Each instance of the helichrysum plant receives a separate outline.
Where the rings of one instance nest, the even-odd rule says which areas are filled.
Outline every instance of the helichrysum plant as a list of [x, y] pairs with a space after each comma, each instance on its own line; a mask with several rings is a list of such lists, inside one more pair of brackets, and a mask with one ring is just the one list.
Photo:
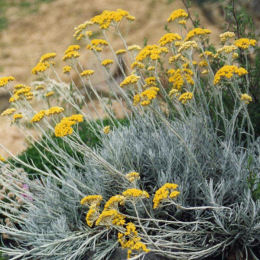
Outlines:
[[[2, 220], [0, 227], [3, 238], [10, 242], [2, 245], [1, 250], [12, 259], [113, 259], [112, 254], [119, 248], [125, 252], [125, 258], [136, 259], [150, 253], [154, 259], [159, 255], [172, 259], [196, 259], [237, 253], [244, 259], [256, 258], [260, 239], [260, 206], [256, 191], [259, 183], [260, 163], [259, 159], [260, 141], [255, 138], [254, 131], [247, 109], [248, 104], [255, 101], [250, 94], [248, 70], [237, 63], [238, 53], [241, 49], [250, 56], [257, 44], [256, 39], [236, 39], [233, 31], [221, 34], [213, 52], [209, 47], [210, 30], [202, 28], [186, 29], [188, 15], [185, 10], [178, 9], [169, 14], [168, 23], [169, 31], [160, 38], [157, 43], [141, 47], [137, 45], [128, 45], [122, 29], [136, 19], [129, 12], [119, 9], [115, 11], [105, 11], [76, 27], [73, 36], [77, 44], [68, 46], [63, 55], [63, 72], [68, 78], [67, 83], [61, 80], [55, 68], [56, 53], [45, 53], [32, 70], [37, 80], [30, 85], [14, 84], [9, 108], [0, 114], [11, 119], [32, 140], [42, 161], [43, 167], [37, 167], [31, 160], [21, 160], [16, 156], [8, 163], [0, 156], [1, 169], [0, 182], [2, 194], [0, 205]], [[100, 146], [91, 147], [82, 138], [80, 127], [85, 121], [100, 141]], [[95, 87], [93, 78], [97, 72], [106, 79], [109, 96], [106, 100]], [[80, 57], [85, 52], [97, 58], [98, 70], [80, 61]], [[118, 105], [129, 124], [124, 127], [117, 118], [114, 104]], [[109, 37], [112, 32], [122, 40], [122, 48], [114, 49]], [[13, 84], [14, 77], [0, 78], [0, 87]], [[36, 175], [17, 174], [17, 163]], [[112, 64], [116, 64], [123, 78], [113, 76]], [[35, 111], [32, 104], [36, 100], [43, 100], [41, 109]], [[35, 138], [28, 129], [28, 124], [37, 131], [42, 139]], [[53, 135], [63, 140], [66, 150], [53, 139]], [[103, 50], [109, 48], [111, 56], [107, 57]], [[76, 84], [72, 72], [78, 77], [80, 83]], [[108, 118], [111, 124], [96, 119]], [[180, 34], [175, 31], [176, 27], [180, 27]]]

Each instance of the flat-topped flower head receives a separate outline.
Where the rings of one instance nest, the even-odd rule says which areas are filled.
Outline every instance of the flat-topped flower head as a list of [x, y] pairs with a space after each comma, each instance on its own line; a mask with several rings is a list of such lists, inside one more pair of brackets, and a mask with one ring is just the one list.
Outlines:
[[47, 53], [41, 56], [40, 61], [41, 62], [45, 62], [55, 58], [57, 54], [53, 52], [54, 53]]
[[195, 28], [191, 30], [191, 32], [190, 30], [186, 36], [185, 41], [188, 41], [196, 37], [197, 36], [204, 36], [209, 34], [212, 32], [209, 29]]
[[165, 46], [166, 44], [171, 43], [177, 40], [182, 40], [181, 36], [179, 34], [175, 33], [168, 33], [164, 35], [163, 35], [159, 41], [159, 45], [161, 46]]
[[0, 78], [0, 88], [5, 86], [10, 82], [15, 80], [15, 78], [11, 76], [7, 76], [9, 77], [4, 77]]
[[34, 115], [32, 119], [31, 118], [31, 123], [37, 122], [41, 121], [44, 117], [46, 113], [46, 111], [44, 110], [42, 110], [40, 111]]
[[126, 51], [125, 49], [120, 49], [116, 51], [116, 55], [121, 55], [127, 52]]
[[237, 40], [236, 40], [234, 44], [239, 48], [244, 49], [248, 49], [251, 45], [252, 47], [256, 46], [256, 40], [254, 39], [245, 38], [241, 38]]
[[240, 100], [244, 102], [246, 104], [250, 104], [248, 103], [252, 102], [252, 97], [249, 95], [245, 93], [243, 94], [241, 94]]
[[110, 210], [103, 210], [103, 212], [101, 213], [96, 221], [96, 224], [97, 226], [102, 225], [107, 226], [107, 227], [115, 225], [116, 226], [123, 226], [125, 223], [125, 216], [119, 213], [117, 210], [113, 209], [108, 209]]
[[13, 114], [16, 110], [15, 108], [9, 108], [5, 110], [1, 113], [1, 116], [5, 116]]
[[228, 31], [219, 35], [220, 37], [221, 42], [224, 43], [230, 39], [235, 37], [235, 33], [233, 32]]
[[226, 45], [221, 48], [217, 49], [217, 53], [226, 53], [228, 54], [233, 52], [238, 49], [238, 47], [234, 45]]
[[20, 113], [16, 114], [14, 114], [13, 117], [13, 121], [15, 121], [19, 119], [22, 119], [23, 117], [24, 116]]
[[194, 41], [187, 41], [183, 43], [182, 43], [179, 48], [178, 51], [178, 53], [180, 53], [189, 49], [198, 48], [198, 44]]
[[128, 47], [128, 51], [137, 51], [141, 50], [141, 47], [138, 45], [132, 45]]
[[81, 205], [85, 205], [91, 208], [94, 207], [95, 207], [99, 206], [103, 198], [101, 195], [88, 195], [81, 199], [80, 203]]
[[123, 87], [129, 85], [136, 84], [140, 78], [141, 77], [134, 74], [133, 74], [128, 76], [120, 83], [120, 87]]
[[63, 112], [64, 110], [64, 108], [57, 106], [53, 106], [55, 107], [52, 107], [47, 110], [46, 111], [46, 115], [48, 116], [56, 114], [59, 114]]
[[168, 48], [159, 46], [157, 45], [147, 45], [140, 51], [136, 57], [136, 61], [137, 61], [141, 62], [147, 58], [150, 58], [152, 60], [156, 60], [160, 59], [160, 55], [163, 53], [168, 53]]
[[127, 176], [125, 176], [127, 180], [128, 180], [133, 183], [134, 182], [140, 179], [140, 174], [137, 172], [131, 172], [127, 174], [125, 175]]
[[68, 65], [65, 65], [63, 68], [63, 73], [69, 73], [71, 71], [72, 67]]
[[131, 64], [131, 68], [134, 69], [144, 69], [145, 67], [145, 65], [141, 62], [135, 61]]
[[92, 23], [94, 22], [89, 21], [85, 21], [85, 22], [81, 24], [74, 28], [74, 32], [73, 36], [76, 40], [80, 40], [84, 35], [83, 31], [84, 32], [85, 32], [87, 28], [88, 27], [94, 24]]
[[86, 222], [89, 227], [92, 227], [100, 215], [99, 211], [97, 207], [93, 207], [89, 209], [86, 215]]
[[184, 104], [188, 103], [186, 102], [192, 99], [193, 97], [193, 93], [191, 92], [184, 92], [186, 93], [181, 94], [178, 100]]
[[94, 39], [90, 41], [92, 42], [85, 47], [90, 50], [94, 50], [98, 52], [101, 52], [103, 49], [103, 47], [108, 45], [108, 42], [106, 40], [102, 39]]
[[71, 60], [72, 59], [76, 59], [80, 57], [80, 55], [78, 51], [71, 51], [67, 53], [63, 56], [63, 61]]
[[109, 134], [110, 130], [110, 126], [105, 126], [103, 129], [103, 133], [105, 134]]
[[74, 51], [78, 51], [80, 49], [80, 45], [72, 45], [68, 46], [68, 47], [65, 52], [64, 54], [68, 54], [70, 52]]
[[36, 75], [42, 72], [45, 72], [50, 66], [51, 65], [47, 62], [39, 62], [32, 70], [32, 74]]
[[188, 15], [185, 10], [181, 9], [176, 9], [178, 10], [173, 11], [168, 19], [168, 22], [172, 22], [176, 20], [180, 20], [179, 19], [183, 20], [183, 18], [187, 18], [188, 16]]
[[214, 83], [215, 85], [219, 83], [220, 83], [221, 79], [224, 78], [230, 79], [230, 78], [234, 76], [234, 74], [239, 75], [237, 76], [242, 76], [248, 73], [247, 70], [241, 67], [240, 68], [234, 65], [225, 65], [217, 71], [214, 78]]
[[90, 76], [94, 74], [94, 70], [85, 70], [80, 73], [80, 74], [82, 77], [86, 77]]
[[121, 194], [128, 199], [144, 198], [148, 198], [150, 197], [148, 193], [145, 191], [139, 189], [133, 188], [131, 188], [126, 190]]
[[114, 63], [115, 62], [111, 59], [106, 59], [102, 61], [101, 64], [106, 67], [107, 66], [108, 66]]
[[123, 205], [125, 204], [125, 200], [126, 198], [124, 196], [120, 195], [114, 195], [116, 196], [112, 196], [106, 203], [104, 207], [104, 210], [114, 209], [118, 210], [118, 205]]
[[166, 183], [160, 188], [156, 191], [154, 196], [153, 203], [154, 203], [153, 208], [155, 209], [159, 207], [161, 203], [170, 198], [172, 199], [177, 197], [180, 193], [181, 192], [175, 190], [178, 188], [178, 185], [174, 183]]

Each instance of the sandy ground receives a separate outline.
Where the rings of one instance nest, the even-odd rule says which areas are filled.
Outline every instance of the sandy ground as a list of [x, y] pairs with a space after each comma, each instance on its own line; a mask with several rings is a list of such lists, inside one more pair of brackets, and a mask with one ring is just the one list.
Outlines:
[[[129, 1], [121, 0], [56, 0], [50, 3], [41, 5], [38, 12], [29, 14], [21, 13], [15, 8], [8, 9], [9, 25], [8, 29], [0, 33], [0, 77], [5, 76], [12, 75], [16, 78], [18, 83], [24, 83], [29, 84], [33, 78], [30, 72], [41, 55], [47, 52], [57, 52], [57, 62], [56, 66], [59, 72], [65, 64], [61, 61], [62, 56], [68, 45], [75, 44], [72, 36], [74, 27], [106, 9], [113, 10], [120, 8], [127, 10], [136, 17], [136, 20], [130, 28], [126, 36], [128, 44], [138, 44], [143, 45], [145, 37], [149, 44], [156, 43], [160, 37], [165, 33], [164, 26], [170, 14], [174, 9], [183, 8], [181, 1], [155, 0], [133, 0]], [[23, 150], [26, 146], [24, 139], [15, 126], [9, 126], [8, 120], [0, 117], [0, 143], [9, 149], [12, 153], [16, 154]], [[213, 42], [217, 38], [222, 28], [213, 24], [203, 16], [199, 8], [197, 8], [192, 11], [198, 14], [201, 20], [201, 24], [213, 31]], [[216, 8], [212, 8], [215, 23], [222, 25]], [[112, 39], [115, 48], [122, 48], [122, 42], [117, 39]], [[83, 62], [89, 60], [88, 55], [81, 57]], [[0, 154], [7, 156], [6, 152], [0, 149]], [[0, 100], [3, 109], [7, 104]]]

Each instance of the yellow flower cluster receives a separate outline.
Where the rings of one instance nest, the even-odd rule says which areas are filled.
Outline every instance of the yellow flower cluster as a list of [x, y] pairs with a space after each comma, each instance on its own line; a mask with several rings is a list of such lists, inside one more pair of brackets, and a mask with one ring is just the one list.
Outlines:
[[234, 38], [235, 37], [235, 33], [233, 32], [228, 32], [230, 31], [223, 33], [219, 35], [220, 37], [221, 42], [224, 43], [231, 38]]
[[22, 119], [23, 117], [24, 116], [20, 113], [18, 114], [14, 114], [13, 117], [13, 121], [15, 121], [19, 119]]
[[162, 186], [162, 187], [157, 190], [154, 196], [153, 203], [154, 203], [153, 206], [154, 209], [158, 208], [160, 205], [160, 203], [169, 198], [173, 199], [173, 198], [177, 197], [180, 193], [181, 192], [175, 190], [178, 188], [178, 185], [173, 183], [167, 183]]
[[139, 189], [131, 188], [126, 190], [121, 194], [126, 197], [126, 199], [144, 198], [148, 198], [150, 197], [148, 193], [145, 191]]
[[144, 243], [141, 242], [141, 238], [139, 236], [134, 223], [130, 222], [126, 224], [126, 231], [123, 233], [118, 232], [118, 242], [120, 243], [121, 247], [127, 249], [128, 251], [127, 257], [128, 259], [131, 258], [132, 253], [136, 251], [139, 252], [137, 251], [149, 252], [149, 250]]
[[179, 48], [178, 51], [179, 53], [186, 50], [194, 48], [198, 48], [198, 44], [194, 41], [187, 41], [183, 43], [182, 43]]
[[19, 84], [15, 86], [13, 94], [9, 100], [10, 104], [12, 102], [14, 102], [18, 100], [23, 97], [27, 100], [31, 100], [33, 96], [33, 93], [31, 92], [31, 88], [30, 86], [26, 86], [22, 84]]
[[137, 61], [135, 61], [131, 64], [131, 68], [133, 69], [137, 68], [142, 69], [146, 66], [142, 63]]
[[83, 77], [86, 76], [87, 77], [94, 74], [94, 70], [84, 70], [83, 73], [82, 71], [80, 75]]
[[125, 200], [126, 198], [124, 196], [120, 195], [114, 195], [116, 196], [112, 196], [106, 203], [104, 207], [104, 211], [105, 210], [115, 209], [118, 210], [118, 204], [123, 205], [125, 204]]
[[255, 46], [256, 45], [256, 41], [255, 39], [241, 38], [237, 40], [236, 40], [234, 44], [238, 47], [242, 49], [247, 49], [251, 46]]
[[50, 66], [51, 65], [47, 62], [39, 62], [32, 70], [32, 74], [38, 75], [36, 74], [46, 71]]
[[63, 67], [63, 73], [69, 73], [71, 71], [72, 67], [68, 65], [67, 65]]
[[101, 63], [103, 66], [107, 66], [114, 63], [115, 62], [111, 59], [106, 59], [101, 62]]
[[192, 79], [193, 74], [192, 70], [184, 68], [185, 69], [179, 69], [175, 70], [175, 69], [168, 70], [168, 74], [170, 74], [171, 75], [168, 80], [171, 83], [173, 83], [173, 89], [176, 89], [180, 91], [184, 83], [185, 79], [189, 84], [194, 85], [193, 77]]
[[89, 209], [86, 215], [86, 222], [89, 227], [92, 227], [94, 223], [98, 218], [100, 216], [99, 209], [95, 207], [93, 207]]
[[31, 118], [31, 123], [38, 122], [41, 120], [42, 120], [42, 119], [45, 115], [46, 111], [44, 110], [42, 110], [40, 111], [34, 115], [32, 119]]
[[126, 53], [126, 50], [124, 49], [120, 49], [116, 51], [116, 55], [120, 55]]
[[64, 53], [63, 60], [64, 61], [68, 60], [69, 59], [75, 59], [79, 57], [80, 55], [78, 51], [80, 48], [80, 46], [78, 45], [72, 45], [68, 46], [68, 47]]
[[83, 116], [79, 114], [75, 115], [71, 115], [73, 116], [63, 118], [55, 127], [55, 136], [58, 137], [63, 137], [69, 135], [73, 133], [73, 128], [71, 127], [77, 123], [82, 122], [83, 122]]
[[186, 36], [185, 41], [188, 41], [193, 38], [197, 36], [201, 36], [210, 34], [212, 32], [209, 29], [195, 28], [191, 30], [191, 32], [190, 30]]
[[144, 87], [151, 86], [151, 85], [154, 86], [156, 85], [156, 77], [152, 76], [153, 77], [149, 77], [145, 78], [145, 82], [146, 84], [145, 83]]
[[5, 162], [6, 161], [5, 158], [0, 155], [0, 160], [1, 162]]
[[0, 87], [4, 87], [6, 85], [11, 81], [14, 81], [16, 79], [14, 77], [10, 76], [6, 77], [4, 77], [0, 78]]
[[177, 19], [181, 18], [181, 19], [189, 17], [187, 16], [189, 15], [185, 12], [186, 11], [182, 9], [178, 9], [174, 11], [173, 11], [168, 19], [168, 22], [172, 22], [176, 20]]
[[1, 116], [5, 116], [13, 114], [16, 110], [15, 108], [9, 108], [5, 110], [1, 113]]
[[243, 100], [245, 104], [250, 104], [248, 103], [252, 102], [252, 97], [249, 95], [245, 93], [240, 95], [242, 96], [240, 98], [242, 102]]
[[108, 44], [108, 42], [106, 40], [102, 39], [94, 39], [90, 41], [92, 42], [85, 47], [90, 50], [94, 50], [98, 52], [100, 52], [104, 49], [101, 47], [109, 45]]
[[159, 41], [159, 45], [161, 46], [165, 46], [166, 44], [171, 43], [177, 40], [181, 40], [182, 39], [180, 35], [176, 33], [168, 33], [164, 35], [163, 35]]
[[38, 87], [37, 85], [35, 89], [38, 90], [43, 90], [45, 87], [42, 85], [38, 85]]
[[44, 62], [43, 63], [50, 60], [51, 59], [55, 58], [57, 54], [55, 53], [47, 53], [43, 55], [42, 55], [40, 59], [40, 62]]
[[193, 93], [189, 92], [184, 92], [186, 93], [181, 94], [179, 98], [179, 101], [183, 103], [184, 105], [189, 99], [190, 101], [193, 97]]
[[184, 62], [188, 61], [187, 60], [184, 56], [179, 53], [179, 54], [174, 55], [169, 58], [169, 62], [170, 64], [174, 63], [179, 60]]
[[233, 45], [227, 45], [223, 46], [223, 47], [218, 49], [217, 52], [218, 53], [222, 53], [223, 52], [228, 54], [236, 50], [237, 50], [237, 46]]
[[110, 126], [105, 126], [103, 129], [104, 134], [109, 134], [110, 130]]
[[49, 97], [54, 95], [54, 91], [49, 91], [51, 92], [47, 92], [45, 95], [45, 97]]
[[79, 40], [84, 36], [83, 32], [87, 29], [88, 26], [93, 25], [93, 22], [89, 21], [87, 21], [83, 23], [74, 28], [74, 33], [73, 37], [77, 40]]
[[132, 45], [128, 47], [128, 51], [132, 51], [137, 50], [137, 51], [142, 49], [141, 48], [139, 45]]
[[99, 206], [103, 198], [101, 195], [88, 195], [81, 199], [80, 204], [82, 205], [86, 205], [91, 208], [94, 207], [95, 207]]
[[131, 172], [127, 174], [125, 175], [127, 176], [125, 176], [127, 180], [128, 180], [133, 183], [134, 182], [140, 179], [140, 174], [137, 172]]
[[116, 210], [115, 209], [111, 209], [109, 210], [103, 210], [103, 212], [101, 213], [96, 221], [96, 225], [98, 226], [99, 225], [111, 226], [112, 225], [119, 226], [123, 226], [125, 223], [125, 216], [121, 214]]
[[247, 70], [241, 67], [239, 69], [237, 66], [233, 65], [225, 65], [217, 71], [214, 78], [214, 83], [215, 85], [218, 84], [223, 77], [230, 79], [234, 74], [238, 74], [236, 75], [240, 76], [244, 75], [248, 73]]
[[100, 29], [106, 29], [110, 27], [110, 25], [114, 25], [119, 22], [125, 17], [129, 20], [132, 21], [136, 19], [127, 12], [127, 11], [120, 9], [115, 10], [117, 11], [111, 11], [107, 10], [103, 11], [100, 15], [97, 15], [92, 18], [91, 21], [92, 22], [99, 25]]
[[156, 98], [158, 93], [160, 89], [156, 87], [151, 87], [138, 94], [137, 93], [134, 97], [134, 99], [133, 104], [136, 105], [140, 103], [142, 106], [146, 106], [150, 104], [152, 100]]
[[168, 49], [165, 47], [161, 47], [157, 45], [147, 45], [140, 51], [136, 57], [136, 61], [138, 61], [140, 62], [149, 57], [150, 59], [154, 60], [158, 60], [160, 58], [160, 54], [163, 53], [168, 53]]
[[140, 78], [141, 77], [134, 74], [133, 74], [128, 76], [120, 83], [120, 87], [122, 87], [133, 84], [136, 84]]

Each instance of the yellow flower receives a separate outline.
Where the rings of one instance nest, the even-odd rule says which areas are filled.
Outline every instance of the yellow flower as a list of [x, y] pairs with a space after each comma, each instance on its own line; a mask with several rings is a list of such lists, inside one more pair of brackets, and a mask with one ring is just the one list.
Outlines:
[[193, 97], [193, 94], [190, 92], [187, 92], [183, 93], [181, 96], [180, 94], [179, 101], [182, 102], [184, 105], [189, 99], [190, 101]]
[[16, 101], [19, 100], [20, 96], [19, 98], [19, 95], [14, 94], [11, 98], [10, 96], [9, 102], [11, 103]]
[[91, 208], [99, 206], [103, 198], [101, 195], [88, 195], [81, 199], [80, 204], [82, 205], [86, 205]]
[[181, 192], [175, 191], [178, 187], [178, 185], [174, 183], [166, 183], [160, 188], [156, 191], [154, 196], [153, 203], [154, 203], [153, 208], [155, 209], [159, 207], [160, 203], [169, 198], [173, 198], [177, 197], [180, 193]]
[[164, 35], [164, 37], [163, 35], [159, 41], [160, 46], [164, 46], [169, 43], [172, 43], [173, 41], [180, 40], [182, 39], [180, 35], [176, 33], [168, 33]]
[[45, 116], [46, 112], [45, 110], [42, 110], [40, 111], [34, 115], [32, 119], [31, 120], [32, 123], [37, 122], [38, 122]]
[[105, 210], [115, 209], [118, 210], [118, 204], [123, 205], [124, 205], [125, 201], [125, 197], [121, 195], [114, 195], [116, 196], [112, 196], [106, 203], [104, 207], [104, 211]]
[[112, 225], [119, 226], [123, 226], [125, 223], [125, 216], [121, 214], [116, 210], [115, 209], [111, 209], [109, 210], [103, 210], [103, 211], [99, 216], [96, 222], [97, 227], [99, 225], [111, 226]]
[[200, 61], [198, 65], [201, 67], [207, 67], [209, 65], [207, 61], [205, 60], [201, 60], [203, 61]]
[[160, 58], [160, 54], [164, 53], [168, 53], [168, 49], [165, 47], [161, 47], [157, 45], [147, 45], [140, 51], [136, 57], [136, 61], [138, 61], [140, 62], [147, 58], [149, 58], [153, 60], [158, 60]]
[[6, 77], [4, 77], [0, 78], [0, 87], [4, 87], [6, 85], [11, 81], [14, 81], [16, 79], [14, 77], [10, 76]]
[[46, 71], [50, 66], [51, 65], [47, 62], [39, 62], [32, 70], [32, 74], [33, 74], [37, 75], [38, 73]]
[[99, 25], [100, 29], [107, 29], [111, 26], [109, 25], [114, 25], [121, 21], [125, 16], [128, 20], [133, 21], [135, 18], [132, 16], [126, 11], [121, 9], [117, 9], [116, 11], [112, 11], [106, 10], [104, 11], [99, 15], [94, 16], [91, 20], [94, 23]]
[[23, 116], [20, 112], [19, 114], [15, 114], [13, 115], [13, 119], [14, 121], [20, 119], [24, 118], [23, 117]]
[[146, 106], [150, 104], [152, 100], [156, 98], [158, 93], [160, 89], [156, 87], [153, 86], [145, 90], [139, 94], [137, 94], [134, 96], [134, 100], [133, 104], [136, 105], [139, 103], [143, 106]]
[[171, 56], [169, 59], [169, 63], [171, 64], [176, 62], [174, 61], [182, 60], [180, 61], [186, 62], [187, 60], [184, 56], [179, 53], [180, 54], [175, 54], [177, 55]]
[[14, 108], [9, 108], [5, 110], [1, 113], [1, 116], [5, 116], [10, 115], [16, 111], [16, 109]]
[[54, 91], [49, 91], [51, 92], [47, 92], [45, 95], [45, 97], [49, 97], [53, 95], [54, 95]]
[[145, 78], [145, 82], [147, 86], [152, 85], [156, 85], [156, 78], [154, 77], [147, 77], [149, 78]]
[[110, 131], [110, 126], [106, 126], [103, 128], [103, 132], [106, 134], [108, 134]]
[[227, 45], [223, 46], [223, 47], [218, 49], [217, 52], [218, 53], [219, 53], [223, 52], [228, 54], [236, 50], [237, 50], [237, 46], [233, 45]]
[[140, 78], [141, 77], [134, 74], [133, 74], [128, 76], [120, 83], [120, 87], [122, 87], [128, 85], [137, 83]]
[[69, 59], [75, 59], [79, 57], [80, 55], [78, 51], [71, 51], [67, 53], [63, 56], [63, 61], [65, 61]]
[[198, 46], [196, 42], [194, 41], [187, 41], [183, 43], [182, 43], [179, 48], [178, 51], [179, 53], [185, 50], [191, 49], [194, 48], [198, 48]]
[[111, 64], [113, 64], [114, 61], [111, 59], [106, 59], [104, 60], [100, 63], [104, 66], [107, 66]]
[[143, 198], [148, 198], [150, 197], [148, 193], [145, 191], [139, 189], [131, 188], [126, 190], [121, 194], [128, 199]]
[[236, 75], [240, 76], [244, 75], [248, 73], [245, 69], [241, 67], [239, 69], [237, 66], [233, 65], [225, 65], [217, 71], [214, 78], [214, 83], [215, 85], [218, 84], [223, 77], [230, 79], [234, 74], [238, 74]]
[[248, 103], [252, 102], [252, 97], [249, 95], [245, 93], [243, 94], [241, 94], [241, 96], [240, 100], [243, 101], [244, 101], [245, 104], [250, 104]]
[[57, 54], [55, 53], [47, 53], [43, 55], [42, 55], [40, 59], [40, 62], [45, 62], [56, 57]]
[[188, 41], [193, 38], [197, 36], [201, 36], [210, 34], [212, 32], [209, 29], [195, 28], [191, 30], [191, 32], [190, 30], [186, 36], [185, 41]]
[[108, 42], [106, 40], [102, 39], [93, 39], [92, 41], [91, 39], [91, 44], [89, 44], [85, 47], [90, 50], [94, 50], [98, 52], [101, 52], [103, 50], [102, 47], [103, 46], [107, 46], [108, 44]]
[[80, 49], [80, 45], [72, 45], [68, 46], [68, 47], [65, 52], [65, 54], [67, 54], [74, 51], [78, 51]]
[[186, 25], [187, 21], [188, 20], [183, 19], [181, 20], [180, 21], [179, 19], [178, 24], [185, 25]]
[[82, 71], [80, 75], [83, 76], [81, 77], [93, 75], [94, 74], [94, 70], [84, 70], [83, 73]]
[[141, 50], [141, 47], [138, 45], [132, 45], [128, 47], [128, 51], [139, 50]]
[[92, 227], [94, 223], [98, 218], [100, 215], [100, 214], [97, 208], [93, 207], [94, 208], [90, 208], [87, 213], [86, 216], [86, 222], [88, 226]]
[[59, 114], [63, 112], [64, 110], [64, 108], [56, 106], [54, 107], [52, 107], [45, 111], [47, 112], [45, 114], [48, 116], [56, 114]]
[[137, 231], [136, 232], [136, 227], [134, 223], [130, 222], [128, 223], [127, 223], [125, 232], [123, 233], [118, 232], [118, 242], [120, 243], [121, 247], [127, 249], [128, 251], [127, 257], [128, 259], [130, 258], [132, 253], [136, 251], [150, 252], [149, 251], [149, 249], [147, 249], [146, 245], [142, 243]]
[[120, 49], [116, 51], [116, 55], [120, 55], [126, 53], [126, 50], [124, 49]]
[[6, 161], [5, 158], [0, 155], [0, 160], [1, 162], [5, 162]]
[[93, 22], [89, 21], [87, 21], [83, 23], [74, 28], [74, 33], [73, 37], [77, 40], [79, 40], [84, 36], [82, 32], [86, 30], [88, 26], [94, 25], [93, 24]]
[[168, 95], [171, 97], [171, 96], [176, 95], [174, 96], [179, 96], [180, 94], [178, 89], [172, 88], [169, 93]]
[[131, 172], [127, 174], [126, 173], [126, 177], [125, 175], [126, 179], [127, 179], [131, 182], [135, 182], [135, 181], [140, 179], [140, 174], [137, 172]]
[[72, 67], [67, 65], [63, 67], [63, 73], [69, 73], [71, 71]]
[[256, 45], [256, 41], [255, 39], [241, 38], [237, 40], [236, 40], [234, 44], [238, 47], [242, 49], [247, 49], [251, 46], [255, 46]]
[[178, 9], [174, 11], [173, 11], [168, 19], [168, 22], [172, 22], [179, 18], [187, 18], [188, 16], [189, 15], [185, 12], [186, 11], [182, 9]]
[[228, 39], [233, 38], [235, 37], [235, 33], [233, 32], [228, 32], [230, 31], [223, 33], [219, 35], [220, 37], [221, 42], [224, 43], [228, 40]]
[[36, 90], [41, 90], [45, 88], [43, 85], [38, 85], [36, 88]]
[[136, 61], [132, 63], [131, 66], [132, 69], [136, 68], [143, 69], [145, 67], [143, 63]]

